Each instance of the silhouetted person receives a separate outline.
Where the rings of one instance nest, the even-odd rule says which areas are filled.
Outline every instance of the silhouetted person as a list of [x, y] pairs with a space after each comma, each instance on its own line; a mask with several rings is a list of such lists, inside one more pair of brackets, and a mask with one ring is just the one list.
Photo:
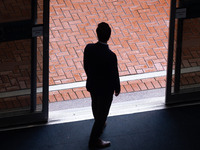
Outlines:
[[96, 30], [98, 39], [98, 42], [94, 44], [89, 44], [85, 47], [84, 54], [84, 67], [87, 77], [86, 88], [90, 93], [92, 101], [92, 109], [95, 121], [91, 133], [89, 143], [89, 147], [91, 148], [95, 147], [102, 148], [110, 146], [110, 142], [101, 140], [100, 137], [106, 124], [106, 121], [112, 101], [114, 92], [117, 97], [120, 92], [120, 85], [118, 69], [117, 58], [115, 54], [109, 49], [107, 42], [109, 40], [111, 33], [111, 29], [107, 23], [103, 22], [98, 25]]

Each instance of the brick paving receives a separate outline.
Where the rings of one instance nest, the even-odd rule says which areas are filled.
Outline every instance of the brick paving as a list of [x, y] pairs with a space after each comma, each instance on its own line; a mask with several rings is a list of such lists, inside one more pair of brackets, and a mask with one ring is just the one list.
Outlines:
[[[112, 29], [112, 35], [109, 44], [110, 48], [115, 52], [118, 58], [120, 76], [140, 74], [151, 72], [166, 71], [167, 57], [169, 14], [169, 0], [50, 0], [50, 59], [49, 73], [50, 77], [49, 81], [50, 85], [56, 85], [81, 81], [86, 81], [86, 76], [83, 67], [83, 51], [86, 44], [97, 42], [95, 31], [97, 24], [102, 21], [108, 22]], [[30, 87], [29, 76], [30, 72], [24, 63], [28, 58], [26, 54], [29, 44], [23, 41], [10, 42], [0, 43], [0, 60], [1, 64], [0, 77], [0, 92], [5, 92], [25, 89]], [[121, 82], [122, 93], [146, 90], [160, 88], [164, 88], [166, 84], [166, 76], [139, 80]], [[69, 89], [49, 92], [49, 101], [53, 102], [81, 98], [90, 97], [84, 86], [79, 88]], [[0, 110], [22, 107], [26, 107], [30, 105], [30, 99], [25, 96], [20, 97], [0, 98]], [[200, 53], [196, 46], [188, 49], [184, 49], [182, 65], [183, 68], [200, 66]], [[198, 72], [191, 74], [186, 74], [182, 75], [181, 85], [200, 83], [200, 74]], [[42, 70], [42, 48], [41, 39], [38, 37], [38, 81], [37, 86], [41, 88], [42, 76], [41, 78]], [[191, 38], [198, 37], [199, 29], [195, 27], [199, 25], [198, 20], [195, 24], [191, 23], [190, 27], [197, 30], [191, 34], [190, 29], [186, 27], [188, 31], [185, 37]], [[18, 64], [15, 69], [7, 70], [6, 64]], [[41, 104], [41, 95], [37, 94], [37, 104]], [[40, 5], [38, 5], [38, 13], [42, 12]], [[41, 23], [42, 18], [39, 14], [39, 22]], [[4, 9], [3, 4], [0, 11]], [[15, 78], [21, 76], [26, 78]], [[15, 15], [19, 17], [21, 13]]]
[[[130, 81], [125, 82], [121, 82], [121, 93], [134, 92], [138, 91], [154, 89], [163, 88], [166, 86], [166, 78], [164, 75], [163, 77], [159, 77], [146, 79]], [[49, 98], [50, 102], [55, 102], [69, 100], [77, 99], [86, 98], [90, 97], [90, 95], [87, 91], [85, 87], [79, 87], [81, 88], [68, 89], [64, 90], [54, 91], [49, 92]]]
[[84, 81], [86, 77], [83, 67], [83, 52], [85, 45], [92, 42], [93, 43], [97, 41], [95, 31], [97, 24], [103, 21], [108, 22], [112, 29], [112, 35], [109, 44], [110, 48], [117, 54], [119, 66], [119, 72], [120, 76], [159, 71], [166, 70], [167, 51], [168, 39], [169, 9], [169, 0], [119, 0], [115, 1], [105, 0], [89, 0], [85, 1], [81, 0], [51, 0], [50, 13], [50, 85], [60, 84], [80, 81]]
[[[74, 82], [79, 81], [84, 81], [86, 78], [83, 68], [83, 64], [82, 60], [84, 48], [86, 44], [96, 42], [95, 30], [98, 23], [104, 21], [109, 23], [112, 29], [112, 35], [109, 44], [110, 48], [115, 52], [118, 58], [120, 76], [139, 74], [166, 70], [167, 61], [168, 45], [169, 6], [170, 2], [169, 0], [122, 0], [113, 1], [93, 0], [84, 1], [80, 0], [74, 1], [62, 1], [64, 0], [57, 1], [51, 1], [50, 27], [51, 31], [50, 34], [51, 38], [50, 43], [50, 85]], [[166, 82], [165, 77], [123, 82], [121, 84], [122, 93], [166, 87]], [[89, 97], [89, 94], [85, 88], [78, 88], [69, 90], [55, 91], [50, 92], [50, 102]], [[185, 49], [182, 58], [182, 68], [185, 68], [200, 65], [200, 54], [196, 47], [193, 48]], [[183, 74], [181, 77], [181, 86], [197, 83], [199, 83], [199, 71], [195, 74]], [[190, 32], [188, 27], [186, 27], [186, 38], [198, 37], [198, 33]], [[198, 30], [199, 21], [194, 24], [192, 22], [188, 25], [194, 29]]]
[[[83, 51], [86, 44], [97, 42], [95, 30], [98, 23], [103, 21], [108, 22], [112, 29], [112, 34], [109, 43], [111, 50], [115, 52], [118, 58], [120, 76], [130, 75], [151, 72], [167, 70], [166, 69], [168, 38], [169, 10], [169, 0], [120, 0], [116, 1], [90, 0], [86, 1], [80, 0], [51, 0], [50, 13], [50, 80], [50, 85], [53, 85], [80, 81], [84, 81], [86, 77], [83, 67]], [[141, 80], [129, 82], [122, 82], [122, 92], [130, 92], [165, 87], [166, 80], [164, 79], [158, 81], [154, 79], [146, 79], [145, 82]], [[84, 87], [82, 88], [70, 89], [58, 91], [52, 91], [49, 96], [50, 102], [89, 97], [89, 94]], [[134, 87], [133, 83], [137, 84]]]
[[6, 1], [0, 1], [0, 23], [3, 23], [13, 21], [20, 21], [26, 19], [30, 19], [31, 17], [31, 1], [29, 0], [8, 0]]

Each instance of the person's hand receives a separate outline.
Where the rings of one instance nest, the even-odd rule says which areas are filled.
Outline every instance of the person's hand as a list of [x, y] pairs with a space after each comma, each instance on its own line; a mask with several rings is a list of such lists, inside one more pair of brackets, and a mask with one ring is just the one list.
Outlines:
[[119, 94], [120, 93], [116, 93], [115, 91], [115, 94], [116, 98]]

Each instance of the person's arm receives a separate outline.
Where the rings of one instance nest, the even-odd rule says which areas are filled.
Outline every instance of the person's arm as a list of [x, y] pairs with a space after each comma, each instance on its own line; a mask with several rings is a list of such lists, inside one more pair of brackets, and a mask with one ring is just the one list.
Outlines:
[[88, 45], [87, 45], [84, 50], [83, 63], [84, 69], [87, 76], [88, 76], [89, 72], [89, 56], [88, 49]]
[[114, 79], [115, 85], [114, 83], [115, 87], [115, 96], [118, 96], [119, 94], [121, 89], [120, 88], [120, 82], [118, 68], [117, 58], [115, 54], [114, 61]]

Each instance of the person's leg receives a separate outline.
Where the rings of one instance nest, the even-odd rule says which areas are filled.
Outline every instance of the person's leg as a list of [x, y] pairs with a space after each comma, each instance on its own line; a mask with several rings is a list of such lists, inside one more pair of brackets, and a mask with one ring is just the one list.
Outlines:
[[92, 101], [91, 103], [93, 115], [94, 116], [94, 120], [95, 120], [98, 118], [99, 106], [98, 108], [99, 103], [98, 105], [99, 102], [98, 97], [96, 94], [91, 93], [91, 97]]
[[101, 134], [105, 124], [109, 111], [112, 101], [113, 95], [111, 94], [103, 95], [91, 94], [92, 100], [92, 108], [95, 121], [91, 132], [90, 138], [90, 142], [94, 142], [98, 140]]

